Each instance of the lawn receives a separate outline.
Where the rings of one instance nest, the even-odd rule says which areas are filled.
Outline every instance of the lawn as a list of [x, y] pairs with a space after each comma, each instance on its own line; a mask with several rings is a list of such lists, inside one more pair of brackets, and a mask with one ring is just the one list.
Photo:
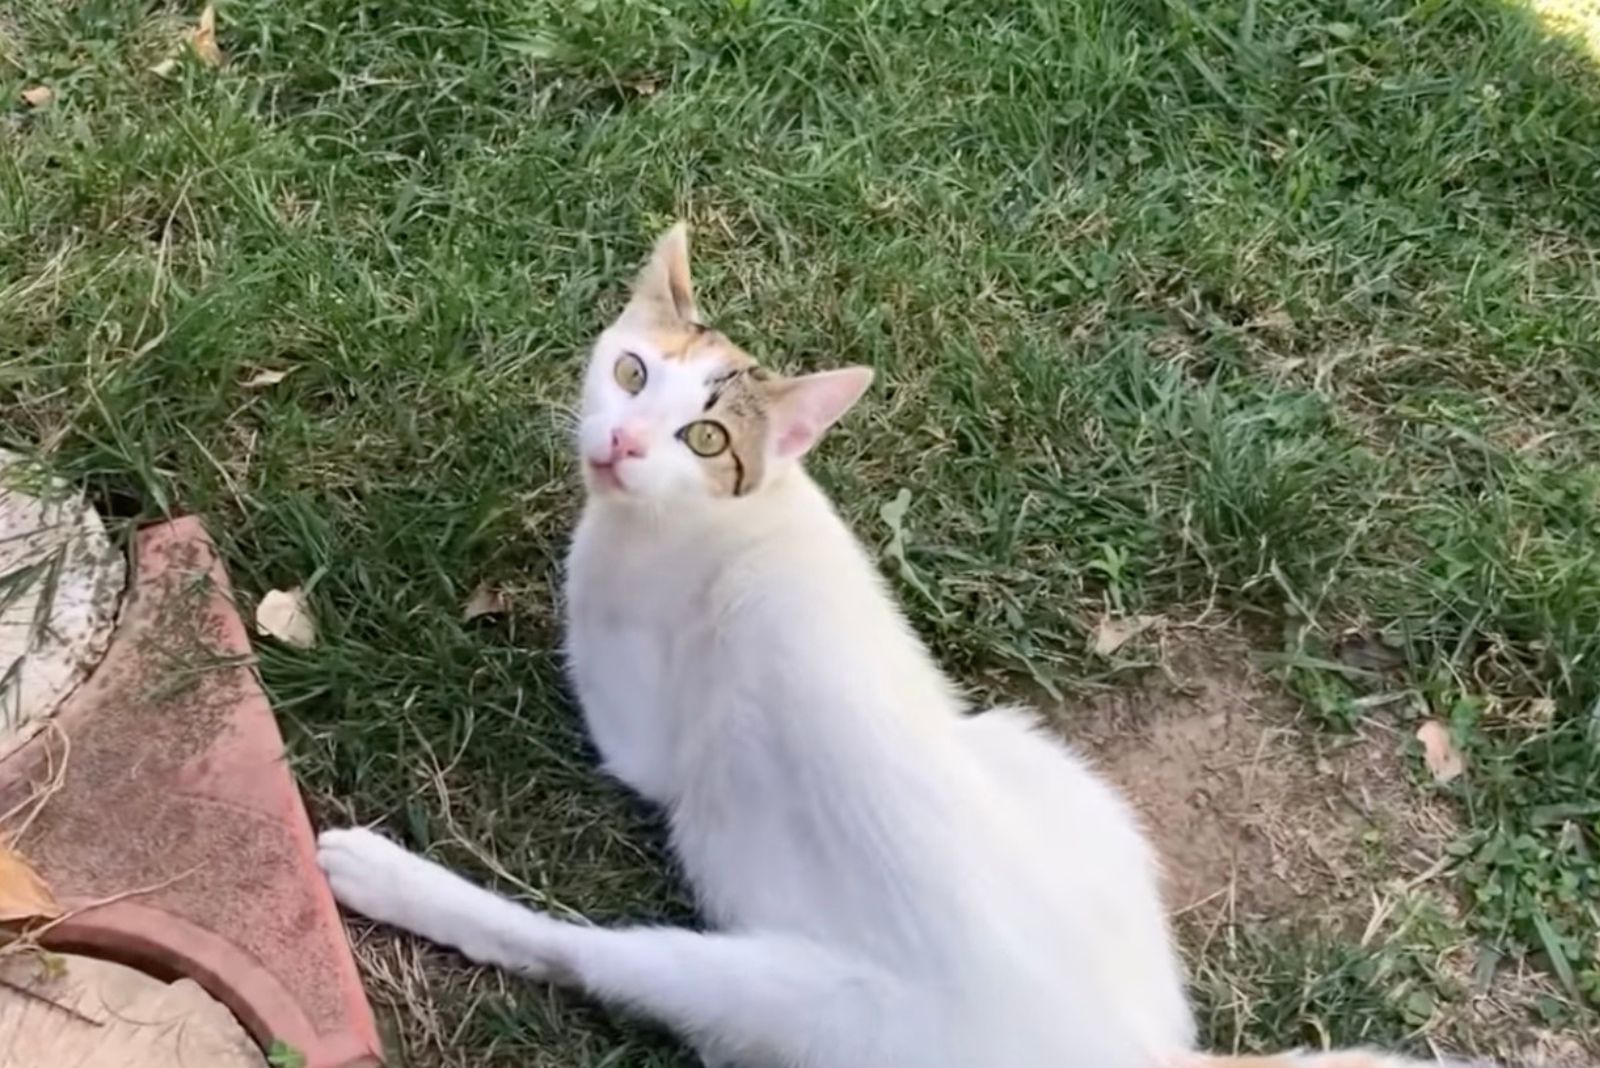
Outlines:
[[[1242, 642], [1296, 704], [1306, 733], [1334, 740], [1380, 722], [1400, 741], [1414, 794], [1446, 804], [1456, 828], [1427, 886], [1438, 907], [1375, 950], [1309, 914], [1194, 945], [1203, 1017], [1216, 1044], [1252, 1048], [1331, 1037], [1494, 1047], [1465, 1006], [1505, 972], [1533, 976], [1516, 1024], [1592, 1034], [1600, 1017], [1600, 755], [1600, 70], [1577, 44], [1550, 38], [1527, 11], [1484, 0], [1113, 0], [649, 3], [642, 0], [229, 0], [219, 8], [220, 67], [185, 49], [198, 6], [117, 0], [0, 3], [0, 446], [32, 449], [125, 523], [185, 511], [205, 515], [245, 600], [297, 583], [308, 589], [323, 635], [309, 652], [262, 642], [261, 669], [320, 819], [373, 821], [524, 898], [606, 920], [687, 916], [649, 815], [595, 775], [558, 669], [558, 565], [578, 497], [565, 428], [583, 353], [656, 233], [678, 216], [693, 223], [701, 301], [717, 325], [774, 365], [873, 364], [881, 384], [815, 463], [949, 668], [981, 694], [1038, 693], [1061, 707], [1139, 686], [1164, 658], [1156, 632], [1202, 619]], [[358, 928], [373, 994], [412, 1065], [688, 1065], [670, 1041], [575, 1001]], [[1469, 770], [1435, 785], [1408, 739], [1424, 718], [1447, 724]], [[1164, 621], [1103, 656], [1103, 620], [1144, 615]], [[508, 613], [464, 621], [461, 605], [481, 583], [505, 592]], [[1464, 945], [1475, 963], [1464, 983], [1437, 962]]]

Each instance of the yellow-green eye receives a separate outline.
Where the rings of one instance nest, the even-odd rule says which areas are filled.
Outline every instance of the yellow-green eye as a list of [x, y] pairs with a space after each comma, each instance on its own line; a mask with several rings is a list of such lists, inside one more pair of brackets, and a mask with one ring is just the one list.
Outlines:
[[648, 377], [644, 362], [634, 353], [625, 353], [619, 357], [614, 366], [614, 377], [618, 385], [630, 394], [638, 394], [644, 387]]
[[730, 443], [727, 431], [720, 423], [708, 420], [701, 420], [686, 425], [678, 432], [678, 436], [693, 452], [702, 457], [715, 457], [728, 449]]

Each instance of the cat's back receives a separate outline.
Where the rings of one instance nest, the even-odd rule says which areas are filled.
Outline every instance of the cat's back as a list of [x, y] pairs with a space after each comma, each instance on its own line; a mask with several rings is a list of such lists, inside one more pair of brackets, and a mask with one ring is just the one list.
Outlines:
[[[1093, 933], [1113, 917], [1072, 914], [1088, 900], [1063, 890], [1081, 880], [1085, 864], [1047, 828], [1060, 817], [973, 745], [955, 693], [884, 591], [873, 563], [824, 501], [803, 484], [785, 512], [763, 512], [767, 526], [741, 529], [737, 539], [623, 528], [586, 516], [569, 559], [570, 645], [592, 668], [579, 692], [594, 727], [599, 695], [622, 692], [648, 724], [619, 734], [630, 746], [647, 737], [652, 760], [637, 763], [647, 796], [668, 800], [674, 848], [708, 918], [719, 928], [783, 930], [869, 959], [916, 984], [909, 1010], [949, 1024], [949, 1042], [978, 1041], [972, 1051], [951, 1050], [951, 1064], [973, 1063], [979, 1049], [1005, 1048], [1013, 1063], [1128, 1064], [1120, 1028], [1106, 1034], [1096, 1024], [1117, 1017], [1117, 998], [1088, 979], [1083, 962], [1118, 952]], [[1060, 759], [1059, 774], [1076, 777], [1086, 771]], [[1135, 966], [1128, 985], [1142, 984]]]

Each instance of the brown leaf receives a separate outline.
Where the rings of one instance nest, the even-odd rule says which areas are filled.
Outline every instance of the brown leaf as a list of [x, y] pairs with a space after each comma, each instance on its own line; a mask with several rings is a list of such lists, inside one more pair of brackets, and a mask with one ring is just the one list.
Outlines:
[[24, 101], [32, 107], [41, 109], [49, 106], [55, 98], [54, 90], [47, 86], [41, 85], [35, 85], [22, 90], [21, 96]]
[[1289, 333], [1295, 328], [1295, 321], [1287, 311], [1282, 309], [1277, 309], [1268, 312], [1249, 321], [1247, 327], [1272, 333]]
[[1424, 761], [1437, 783], [1444, 784], [1457, 778], [1465, 772], [1465, 760], [1453, 741], [1449, 728], [1442, 722], [1431, 719], [1424, 722], [1415, 733], [1423, 748]]
[[224, 56], [216, 40], [216, 13], [214, 4], [208, 3], [203, 9], [196, 27], [191, 36], [191, 42], [197, 56], [205, 65], [215, 67], [223, 64]]
[[294, 372], [297, 368], [292, 367], [284, 370], [264, 370], [260, 371], [242, 383], [242, 388], [249, 390], [263, 389], [277, 384]]
[[1093, 642], [1093, 652], [1102, 657], [1109, 657], [1129, 641], [1160, 621], [1162, 617], [1153, 615], [1139, 615], [1134, 617], [1113, 618], [1109, 616], [1103, 617], [1096, 626]]
[[508, 604], [504, 594], [498, 589], [484, 583], [476, 587], [465, 603], [462, 615], [463, 621], [468, 621], [484, 616], [505, 614], [508, 610]]
[[63, 911], [46, 884], [28, 862], [8, 846], [0, 845], [0, 923], [38, 918], [51, 919], [61, 916]]
[[298, 586], [288, 590], [271, 590], [257, 604], [255, 619], [259, 631], [295, 648], [309, 649], [315, 646], [317, 638], [315, 621], [303, 591]]

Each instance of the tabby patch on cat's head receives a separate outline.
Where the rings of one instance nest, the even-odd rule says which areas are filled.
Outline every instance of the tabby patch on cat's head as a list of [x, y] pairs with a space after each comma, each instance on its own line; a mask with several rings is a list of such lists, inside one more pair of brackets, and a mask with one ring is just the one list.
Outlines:
[[860, 397], [872, 380], [872, 370], [860, 367], [785, 378], [761, 368], [747, 352], [701, 321], [690, 275], [686, 227], [681, 223], [664, 234], [636, 281], [627, 307], [597, 341], [586, 373], [578, 444], [589, 491], [597, 495], [651, 499], [686, 497], [713, 499], [750, 497], [779, 480]]

